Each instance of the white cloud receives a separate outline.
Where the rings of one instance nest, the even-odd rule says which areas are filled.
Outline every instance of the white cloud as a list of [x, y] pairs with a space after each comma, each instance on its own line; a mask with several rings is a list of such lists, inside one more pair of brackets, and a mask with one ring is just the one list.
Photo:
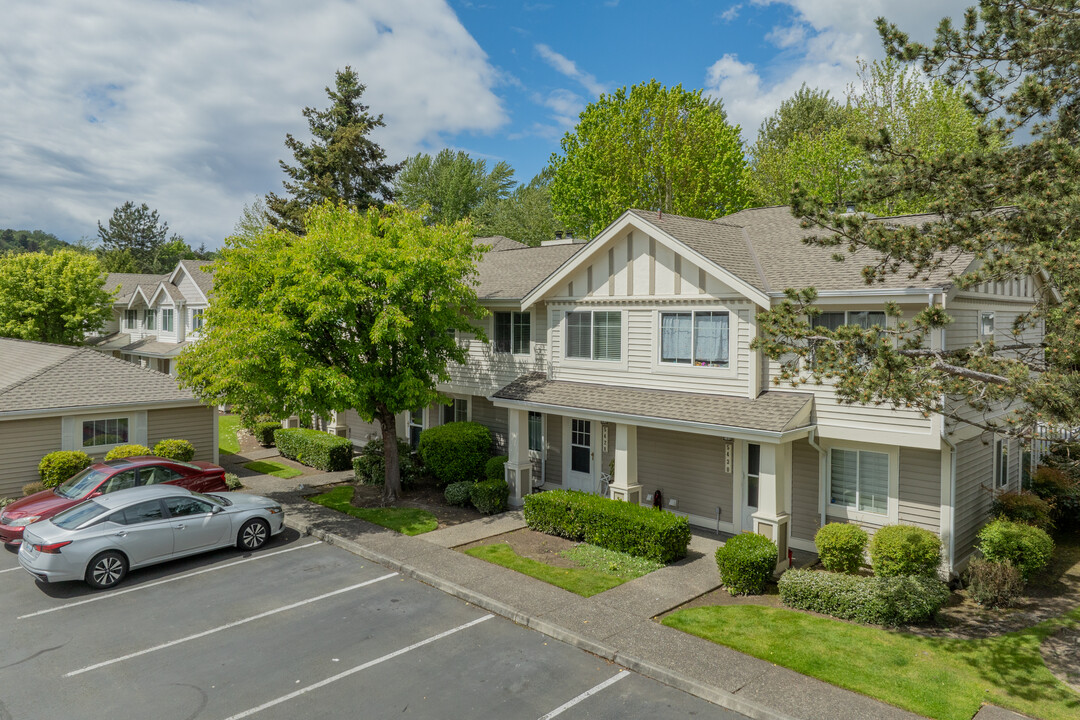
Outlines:
[[753, 0], [753, 4], [785, 6], [790, 12], [789, 22], [775, 26], [765, 38], [783, 51], [771, 61], [767, 72], [730, 54], [725, 54], [706, 70], [706, 93], [723, 100], [730, 121], [740, 124], [744, 141], [752, 142], [762, 121], [803, 84], [829, 91], [835, 97], [843, 99], [847, 85], [856, 81], [856, 58], [868, 60], [885, 57], [874, 22], [877, 17], [884, 16], [916, 39], [928, 42], [933, 40], [935, 27], [943, 16], [961, 17], [970, 0], [910, 0], [902, 4], [885, 0]]
[[508, 121], [505, 109], [491, 88], [504, 81], [444, 0], [311, 0], [307, 2], [225, 0], [208, 4], [162, 0], [117, 0], [83, 3], [41, 0], [33, 3], [10, 3], [0, 26], [0, 105], [6, 114], [0, 128], [0, 227], [40, 227], [71, 239], [94, 234], [97, 222], [126, 200], [146, 202], [191, 242], [215, 245], [231, 230], [243, 203], [282, 186], [278, 158], [292, 160], [283, 144], [286, 132], [307, 139], [303, 106], [327, 107], [324, 87], [333, 84], [334, 71], [351, 64], [367, 87], [364, 100], [388, 125], [372, 134], [393, 160], [443, 144], [442, 136], [464, 131], [492, 132]]
[[731, 22], [738, 18], [742, 5], [743, 4], [735, 4], [722, 11], [719, 16], [722, 21], [730, 23]]
[[555, 51], [545, 44], [536, 44], [535, 48], [542, 58], [554, 69], [561, 74], [580, 83], [591, 95], [598, 96], [606, 91], [605, 84], [598, 82], [594, 76], [579, 69], [575, 62]]

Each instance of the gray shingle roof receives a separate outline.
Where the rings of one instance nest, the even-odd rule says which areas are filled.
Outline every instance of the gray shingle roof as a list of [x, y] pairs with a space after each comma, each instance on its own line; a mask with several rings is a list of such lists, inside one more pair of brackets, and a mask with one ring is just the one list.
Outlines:
[[[766, 292], [778, 292], [790, 288], [814, 287], [825, 291], [866, 289], [861, 268], [876, 263], [880, 255], [865, 250], [849, 255], [843, 263], [832, 258], [837, 249], [809, 246], [802, 242], [803, 237], [826, 232], [802, 229], [798, 219], [792, 216], [788, 205], [744, 210], [712, 221], [668, 215], [658, 219], [656, 213], [632, 209], [630, 213], [664, 231], [759, 290]], [[908, 278], [910, 267], [889, 275], [874, 287], [890, 289], [943, 287], [951, 285], [950, 266], [946, 265], [925, 277]], [[910, 215], [875, 220], [896, 225], [921, 225], [933, 221], [934, 215]], [[971, 260], [970, 256], [956, 253], [948, 257], [953, 260], [952, 275], [962, 272]]]
[[584, 248], [586, 244], [567, 244], [535, 247], [524, 247], [486, 253], [477, 268], [477, 294], [482, 299], [501, 299], [516, 300], [524, 297], [571, 257]]
[[790, 430], [814, 397], [810, 394], [771, 391], [762, 393], [756, 398], [635, 388], [554, 380], [547, 379], [545, 374], [539, 372], [524, 375], [495, 393], [494, 398], [542, 404], [580, 411], [593, 411], [667, 420], [685, 421], [723, 427], [734, 427], [771, 432]]
[[473, 240], [474, 244], [482, 244], [491, 246], [490, 252], [498, 252], [513, 249], [521, 249], [529, 246], [506, 237], [498, 236], [478, 237]]
[[96, 347], [99, 351], [119, 349], [131, 343], [130, 334], [118, 331], [102, 336], [93, 336], [86, 338], [85, 344], [89, 346]]
[[183, 401], [197, 402], [189, 391], [180, 389], [175, 379], [167, 375], [123, 361], [87, 347], [70, 347], [2, 338], [0, 342], [0, 367], [5, 368], [0, 376], [0, 414], [18, 411], [87, 408], [129, 404], [150, 404]]
[[150, 297], [160, 282], [167, 280], [168, 275], [141, 274], [131, 273], [109, 273], [106, 277], [105, 289], [110, 292], [119, 285], [120, 288], [113, 302], [127, 302], [137, 287], [141, 287], [146, 295]]
[[177, 354], [191, 342], [187, 341], [178, 343], [162, 342], [157, 340], [157, 336], [150, 336], [124, 346], [121, 350], [125, 352], [136, 352], [146, 354], [169, 355], [173, 355]]
[[212, 293], [213, 287], [213, 274], [203, 269], [212, 263], [212, 261], [198, 260], [181, 260], [180, 263], [189, 273], [198, 287], [208, 299]]

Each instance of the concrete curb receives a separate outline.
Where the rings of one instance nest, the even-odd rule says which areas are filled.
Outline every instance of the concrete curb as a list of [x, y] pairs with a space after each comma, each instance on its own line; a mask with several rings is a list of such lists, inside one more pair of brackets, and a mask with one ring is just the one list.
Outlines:
[[587, 638], [550, 621], [527, 614], [506, 604], [370, 549], [359, 543], [326, 531], [309, 522], [292, 519], [287, 516], [285, 523], [289, 528], [318, 539], [329, 545], [335, 545], [359, 556], [429, 585], [439, 590], [557, 640], [608, 660], [644, 676], [705, 700], [728, 710], [742, 714], [754, 720], [800, 720], [792, 716], [778, 712], [752, 701], [744, 700], [727, 691], [706, 685], [676, 672], [628, 654], [624, 654], [609, 646]]

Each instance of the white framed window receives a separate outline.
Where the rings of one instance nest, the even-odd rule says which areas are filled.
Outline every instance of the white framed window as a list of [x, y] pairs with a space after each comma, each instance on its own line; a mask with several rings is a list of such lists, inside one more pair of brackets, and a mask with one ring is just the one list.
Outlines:
[[727, 312], [713, 311], [667, 312], [660, 314], [660, 362], [665, 363], [680, 364], [701, 367], [729, 367], [729, 316]]
[[829, 503], [832, 508], [846, 508], [850, 510], [878, 515], [890, 515], [891, 463], [889, 454], [874, 451], [834, 448], [830, 450], [829, 489]]
[[991, 311], [985, 311], [980, 313], [980, 335], [983, 337], [989, 338], [993, 336], [995, 331], [995, 313]]
[[1010, 480], [1009, 473], [1009, 448], [1007, 439], [996, 439], [994, 449], [994, 471], [996, 487], [1003, 488], [1007, 486]]
[[531, 451], [541, 452], [543, 449], [543, 417], [541, 413], [533, 411], [529, 411], [528, 416], [528, 449]]
[[125, 316], [124, 325], [127, 330], [132, 330], [137, 328], [137, 310], [133, 309], [125, 309]]
[[144, 328], [148, 330], [154, 330], [156, 323], [156, 310], [152, 309], [146, 309], [144, 312]]
[[88, 420], [82, 421], [81, 438], [81, 447], [86, 448], [96, 448], [106, 446], [125, 444], [129, 442], [130, 421], [128, 417], [114, 417]]
[[612, 361], [621, 361], [622, 314], [618, 311], [572, 311], [566, 313], [566, 346], [565, 353], [567, 358]]
[[531, 315], [527, 312], [494, 312], [494, 339], [493, 348], [495, 352], [508, 353], [520, 355], [527, 355], [530, 351], [531, 327]]
[[418, 447], [421, 433], [424, 429], [423, 418], [423, 408], [410, 411], [408, 415], [408, 430], [410, 447], [415, 451]]
[[865, 330], [875, 326], [884, 329], [888, 326], [885, 312], [875, 311], [832, 311], [820, 313], [813, 322], [815, 327], [823, 327], [831, 331], [835, 331], [840, 327], [846, 325], [855, 325]]
[[203, 328], [204, 318], [204, 309], [200, 308], [198, 309], [192, 309], [191, 314], [191, 328], [193, 332], [201, 330]]
[[452, 404], [443, 406], [443, 423], [446, 424], [452, 422], [464, 422], [468, 421], [468, 400], [461, 398], [454, 398]]
[[173, 323], [174, 313], [173, 309], [167, 308], [163, 308], [161, 311], [161, 328], [162, 332], [173, 332]]
[[747, 479], [746, 496], [744, 500], [745, 505], [756, 510], [759, 503], [760, 471], [760, 444], [747, 443]]

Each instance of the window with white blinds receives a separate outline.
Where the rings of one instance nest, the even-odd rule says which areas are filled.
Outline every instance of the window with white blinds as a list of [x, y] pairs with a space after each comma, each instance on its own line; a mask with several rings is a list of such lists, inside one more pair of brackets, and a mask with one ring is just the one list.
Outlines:
[[875, 452], [834, 449], [831, 451], [830, 490], [830, 500], [831, 504], [879, 514], [888, 514], [889, 470], [889, 454]]
[[621, 360], [621, 342], [622, 330], [621, 313], [617, 311], [586, 312], [568, 312], [566, 316], [566, 357], [571, 358], [616, 361]]

